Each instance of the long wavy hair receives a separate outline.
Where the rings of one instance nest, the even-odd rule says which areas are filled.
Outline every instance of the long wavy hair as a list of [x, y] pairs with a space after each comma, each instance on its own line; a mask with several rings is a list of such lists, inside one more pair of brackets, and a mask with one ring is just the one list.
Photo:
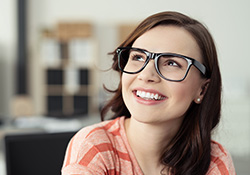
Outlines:
[[[205, 95], [200, 105], [193, 102], [192, 103], [187, 111], [181, 126], [179, 130], [175, 136], [165, 148], [162, 152], [160, 162], [165, 165], [170, 172], [176, 175], [204, 175], [208, 170], [211, 159], [210, 152], [211, 154], [211, 133], [218, 123], [220, 119], [221, 107], [221, 88], [222, 90], [220, 70], [218, 63], [216, 48], [212, 37], [207, 28], [198, 21], [178, 12], [162, 12], [150, 16], [140, 23], [137, 27], [119, 47], [132, 46], [136, 39], [149, 30], [157, 26], [164, 25], [173, 25], [183, 28], [191, 34], [196, 41], [202, 54], [202, 61], [208, 71], [207, 77], [211, 79]], [[112, 118], [116, 118], [121, 116], [130, 117], [130, 113], [125, 104], [122, 97], [121, 80], [117, 89], [112, 91], [114, 95], [104, 106], [101, 111], [101, 117], [103, 121], [109, 110], [113, 111]], [[118, 59], [115, 50], [113, 53], [113, 64], [112, 69], [121, 73], [118, 67]]]

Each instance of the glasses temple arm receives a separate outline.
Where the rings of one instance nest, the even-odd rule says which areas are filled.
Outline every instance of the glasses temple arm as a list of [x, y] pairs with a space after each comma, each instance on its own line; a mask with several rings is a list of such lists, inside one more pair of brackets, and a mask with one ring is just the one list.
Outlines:
[[193, 60], [193, 65], [205, 76], [207, 76], [207, 71], [205, 66], [199, 62], [195, 60]]

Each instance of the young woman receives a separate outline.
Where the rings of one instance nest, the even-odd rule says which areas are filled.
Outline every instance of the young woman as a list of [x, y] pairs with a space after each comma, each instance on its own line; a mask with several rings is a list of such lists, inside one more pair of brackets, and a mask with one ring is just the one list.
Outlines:
[[221, 104], [221, 79], [216, 50], [212, 37], [206, 28], [198, 21], [177, 12], [163, 12], [151, 16], [144, 20], [131, 34], [113, 53], [113, 70], [120, 72], [120, 83], [112, 98], [104, 107], [101, 114], [103, 119], [110, 109], [113, 113], [112, 119], [82, 129], [74, 136], [68, 146], [62, 171], [62, 175], [77, 174], [87, 174], [100, 175], [105, 174], [114, 175], [118, 174], [125, 175], [143, 175], [171, 174], [176, 175], [234, 175], [235, 171], [232, 160], [228, 152], [218, 143], [211, 140], [211, 133], [220, 120]]

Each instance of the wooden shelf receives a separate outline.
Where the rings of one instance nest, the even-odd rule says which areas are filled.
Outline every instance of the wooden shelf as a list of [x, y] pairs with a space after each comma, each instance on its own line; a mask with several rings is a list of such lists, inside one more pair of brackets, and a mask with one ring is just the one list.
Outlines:
[[48, 116], [68, 117], [76, 115], [86, 115], [91, 113], [95, 108], [97, 109], [93, 103], [93, 96], [97, 94], [94, 89], [95, 85], [91, 79], [96, 77], [93, 76], [93, 67], [91, 63], [95, 59], [94, 48], [96, 46], [95, 41], [92, 37], [92, 28], [90, 24], [82, 23], [61, 23], [57, 25], [57, 30], [50, 34], [47, 30], [42, 39], [44, 40], [42, 48], [44, 48], [41, 55], [42, 63], [41, 68], [43, 72], [44, 76], [43, 84], [44, 88], [44, 113]]

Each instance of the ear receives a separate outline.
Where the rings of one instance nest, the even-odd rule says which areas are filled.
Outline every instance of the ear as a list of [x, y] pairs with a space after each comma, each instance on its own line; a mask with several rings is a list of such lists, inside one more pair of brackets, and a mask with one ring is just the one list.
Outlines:
[[197, 96], [195, 100], [194, 98], [194, 102], [198, 104], [200, 104], [201, 103], [203, 99], [205, 94], [206, 94], [208, 87], [209, 87], [210, 79], [206, 79], [202, 82], [201, 86], [200, 91], [199, 91]]

